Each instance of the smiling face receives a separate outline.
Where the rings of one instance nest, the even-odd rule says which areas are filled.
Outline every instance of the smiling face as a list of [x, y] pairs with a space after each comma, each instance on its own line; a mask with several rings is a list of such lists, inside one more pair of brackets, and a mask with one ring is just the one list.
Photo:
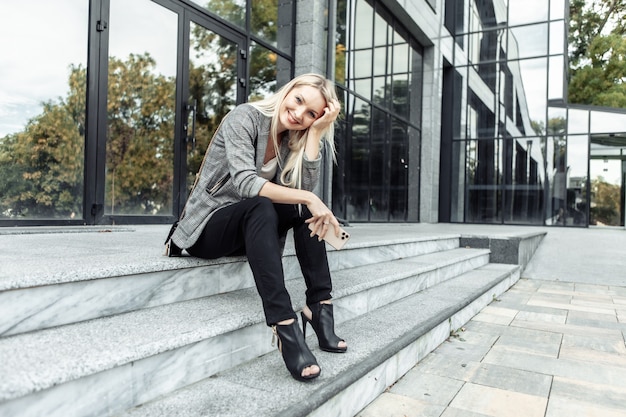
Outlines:
[[279, 108], [279, 133], [288, 130], [304, 130], [310, 127], [312, 123], [324, 114], [324, 109], [327, 104], [325, 99], [319, 90], [311, 86], [303, 85], [294, 88], [288, 93]]

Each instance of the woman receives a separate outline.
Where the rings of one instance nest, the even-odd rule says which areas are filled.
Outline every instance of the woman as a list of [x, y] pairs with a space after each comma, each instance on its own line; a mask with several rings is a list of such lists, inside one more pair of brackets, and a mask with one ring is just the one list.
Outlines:
[[184, 214], [172, 235], [170, 243], [194, 256], [209, 259], [243, 254], [247, 256], [263, 306], [267, 324], [272, 327], [286, 366], [294, 378], [307, 381], [320, 375], [320, 367], [306, 344], [285, 286], [281, 260], [284, 240], [288, 230], [293, 228], [296, 254], [306, 283], [306, 305], [301, 313], [304, 333], [309, 322], [316, 333], [321, 349], [333, 352], [346, 352], [346, 342], [335, 335], [331, 294], [332, 286], [323, 237], [328, 233], [340, 234], [339, 223], [331, 211], [312, 191], [319, 178], [322, 145], [330, 146], [334, 154], [333, 131], [340, 107], [332, 82], [316, 74], [305, 74], [294, 79], [272, 96], [261, 101], [238, 106], [226, 116], [211, 142], [196, 185], [187, 202]]

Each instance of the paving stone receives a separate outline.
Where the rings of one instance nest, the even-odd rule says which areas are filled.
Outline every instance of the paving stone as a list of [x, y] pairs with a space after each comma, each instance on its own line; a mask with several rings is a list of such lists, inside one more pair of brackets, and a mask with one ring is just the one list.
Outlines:
[[587, 417], [591, 416], [606, 417], [626, 417], [626, 412], [623, 408], [619, 409], [609, 409], [597, 405], [584, 402], [569, 398], [552, 395], [550, 398], [545, 417]]
[[558, 357], [561, 344], [561, 335], [556, 333], [546, 334], [544, 331], [533, 335], [529, 333], [529, 337], [520, 338], [518, 335], [504, 335], [499, 338], [494, 347], [504, 348], [514, 352], [520, 352], [530, 354], [541, 355], [555, 358]]
[[469, 383], [464, 385], [459, 393], [452, 402], [450, 406], [461, 409], [483, 414], [490, 416], [505, 417], [544, 417], [548, 399], [546, 397], [542, 397], [474, 384]]
[[567, 317], [567, 312], [561, 312], [556, 314], [544, 313], [540, 313], [528, 311], [522, 311], [516, 316], [515, 321], [518, 322], [524, 321], [529, 322], [539, 322], [554, 323], [565, 324]]
[[439, 417], [446, 407], [432, 405], [428, 403], [418, 401], [411, 398], [387, 392], [382, 394], [371, 404], [355, 417]]
[[543, 397], [547, 397], [550, 391], [552, 380], [552, 376], [520, 370], [513, 367], [507, 367], [483, 363], [472, 376], [471, 382], [477, 384], [535, 396]]
[[513, 320], [513, 318], [505, 316], [494, 314], [483, 312], [478, 313], [473, 319], [475, 321], [480, 321], [489, 323], [505, 325], [509, 325]]
[[427, 373], [455, 379], [461, 381], [469, 381], [480, 366], [480, 362], [468, 361], [461, 357], [451, 357], [446, 355], [442, 355], [437, 351], [430, 354], [414, 368], [420, 372]]
[[624, 413], [624, 400], [626, 397], [626, 388], [622, 388], [604, 384], [597, 384], [560, 377], [555, 377], [552, 386], [551, 394], [560, 397], [567, 398], [610, 409], [621, 409]]
[[490, 417], [485, 414], [477, 413], [466, 410], [456, 408], [452, 407], [448, 407], [440, 417]]
[[464, 384], [464, 382], [456, 379], [422, 372], [416, 368], [409, 372], [389, 390], [391, 393], [404, 396], [421, 402], [445, 407], [449, 404]]
[[510, 350], [494, 347], [487, 355], [483, 361], [485, 363], [514, 367], [522, 370], [584, 381], [591, 383], [612, 385], [622, 388], [626, 388], [626, 378], [624, 378], [624, 369], [619, 367], [596, 363], [592, 366], [587, 362], [578, 360], [549, 358], [545, 356], [520, 353], [512, 355]]

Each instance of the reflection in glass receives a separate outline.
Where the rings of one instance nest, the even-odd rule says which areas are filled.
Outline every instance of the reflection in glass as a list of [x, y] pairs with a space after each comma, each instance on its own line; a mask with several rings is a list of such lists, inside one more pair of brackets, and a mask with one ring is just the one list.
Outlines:
[[510, 30], [512, 35], [511, 40], [515, 39], [517, 47], [516, 55], [511, 58], [528, 58], [546, 55], [548, 50], [548, 25], [544, 23], [532, 25], [512, 28]]
[[387, 167], [389, 157], [387, 143], [387, 125], [386, 114], [382, 111], [374, 107], [372, 117], [372, 128], [370, 150], [370, 165], [371, 169], [370, 176], [370, 185], [369, 190], [370, 196], [369, 200], [370, 210], [370, 221], [375, 221], [377, 220], [386, 221], [388, 216], [388, 188], [385, 186], [388, 182], [388, 177], [389, 173]]
[[349, 166], [346, 167], [346, 173], [350, 175], [346, 189], [348, 195], [347, 210], [347, 217], [355, 221], [364, 220], [368, 220], [369, 210], [369, 195], [368, 191], [369, 185], [370, 134], [371, 106], [364, 101], [359, 99], [353, 98], [352, 117], [351, 145], [346, 148], [346, 153], [349, 153]]
[[565, 39], [567, 39], [565, 35], [565, 26], [564, 21], [560, 20], [561, 21], [551, 22], [550, 25], [549, 53], [552, 55], [557, 54], [563, 54], [565, 47]]
[[549, 70], [549, 82], [548, 99], [564, 99], [565, 95], [566, 87], [566, 82], [564, 78], [565, 76], [566, 70], [564, 67], [564, 60], [563, 56], [555, 56], [549, 58], [550, 65]]
[[188, 146], [187, 163], [187, 185], [190, 190], [207, 148], [215, 130], [225, 115], [236, 105], [237, 97], [237, 64], [238, 47], [236, 43], [227, 40], [198, 24], [190, 22], [189, 78], [189, 97], [186, 105], [191, 106], [187, 112], [187, 122], [188, 130], [195, 126], [195, 146]]
[[467, 142], [466, 176], [467, 180], [468, 195], [466, 221], [470, 222], [491, 223], [502, 223], [502, 195], [500, 186], [502, 158], [499, 140], [473, 140]]
[[273, 46], [278, 47], [279, 50], [286, 53], [290, 53], [292, 45], [292, 26], [293, 3], [290, 1], [280, 1], [280, 7], [277, 0], [251, 0], [251, 7], [250, 23], [252, 34]]
[[619, 159], [614, 159], [602, 158], [602, 159], [590, 159], [590, 219], [589, 224], [597, 226], [624, 226], [624, 202], [622, 190], [622, 182], [623, 168], [623, 162]]
[[390, 148], [390, 172], [389, 221], [407, 221], [408, 199], [408, 175], [409, 169], [408, 138], [407, 125], [395, 118], [392, 118], [392, 129]]
[[589, 111], [586, 110], [570, 109], [568, 111], [568, 128], [567, 130], [568, 134], [577, 134], [584, 133], [588, 132], [589, 126]]
[[246, 0], [190, 0], [205, 8], [211, 12], [232, 23], [244, 28], [245, 26]]
[[[590, 111], [590, 133], [622, 133], [626, 132], [626, 114], [596, 111]], [[622, 145], [626, 148], [626, 142]]]
[[551, 2], [544, 0], [526, 0], [522, 1], [518, 0], [511, 0], [509, 3], [509, 26], [540, 22], [548, 20], [548, 7]]
[[250, 49], [250, 69], [249, 82], [250, 86], [249, 101], [255, 101], [267, 97], [277, 90], [277, 54], [274, 52], [254, 42], [251, 42]]
[[[160, 214], [167, 215], [172, 214], [173, 160], [174, 139], [177, 18], [176, 14], [148, 0], [135, 1], [131, 3], [115, 0], [111, 2], [109, 52], [109, 70], [107, 104], [108, 123], [106, 155], [105, 214], [120, 214], [151, 215]], [[153, 30], [157, 21], [158, 31]]]
[[354, 49], [367, 48], [372, 48], [372, 33], [373, 9], [367, 0], [356, 0], [356, 13], [353, 30], [354, 30]]
[[564, 19], [565, 16], [566, 0], [550, 0], [550, 20]]
[[544, 58], [516, 61], [508, 64], [512, 66], [519, 64], [519, 72], [521, 75], [521, 81], [523, 85], [523, 89], [518, 89], [518, 94], [524, 94], [524, 99], [521, 103], [525, 101], [529, 119], [536, 122], [544, 123], [547, 104], [547, 60]]
[[[35, 0], [26, 2], [3, 2], [0, 17], [0, 91], [0, 220], [31, 219], [81, 219], [83, 215], [83, 185], [86, 97], [86, 78], [88, 2], [71, 0], [48, 1]], [[50, 22], [64, 22], [54, 25], [54, 30], [50, 29]]]

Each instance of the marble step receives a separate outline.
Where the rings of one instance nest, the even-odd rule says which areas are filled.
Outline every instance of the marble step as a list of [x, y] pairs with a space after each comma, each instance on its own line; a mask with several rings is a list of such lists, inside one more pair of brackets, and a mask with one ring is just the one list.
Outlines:
[[[7, 358], [0, 369], [0, 415], [14, 415], [19, 409], [20, 415], [106, 415], [147, 401], [235, 366], [271, 351], [271, 332], [265, 324], [256, 288], [247, 288], [222, 294], [117, 315], [0, 339], [0, 357]], [[488, 264], [489, 250], [457, 248], [450, 250], [339, 270], [333, 274], [335, 305], [338, 324], [354, 318], [464, 273]], [[304, 285], [301, 279], [293, 279], [286, 282], [297, 310], [302, 307]]]
[[[143, 248], [142, 256], [114, 257], [115, 248], [102, 243], [103, 236], [99, 233], [90, 244], [99, 245], [111, 261], [91, 264], [71, 258], [55, 263], [48, 261], [40, 265], [35, 262], [27, 262], [26, 266], [9, 271], [5, 277], [0, 272], [0, 336], [7, 336], [174, 303], [252, 287], [254, 282], [245, 258], [239, 257], [205, 260], [190, 257], [170, 258], [162, 256], [162, 241], [152, 239], [153, 248]], [[341, 252], [329, 248], [328, 257], [331, 271], [338, 271], [343, 269], [451, 249], [459, 246], [459, 235], [449, 234], [424, 234], [420, 236], [381, 239], [374, 236], [367, 239], [354, 239]], [[288, 238], [283, 261], [286, 280], [301, 276], [293, 245]], [[25, 238], [17, 235], [14, 239]]]
[[320, 351], [314, 335], [307, 340], [322, 369], [321, 376], [310, 383], [295, 382], [289, 375], [278, 352], [274, 351], [255, 360], [220, 373], [150, 402], [115, 415], [119, 417], [219, 416], [224, 417], [269, 417], [274, 416], [353, 417], [415, 365], [466, 323], [483, 308], [508, 289], [520, 278], [520, 268], [514, 265], [490, 264], [446, 281], [413, 295], [338, 325], [337, 332], [349, 342], [348, 353], [334, 354]]

